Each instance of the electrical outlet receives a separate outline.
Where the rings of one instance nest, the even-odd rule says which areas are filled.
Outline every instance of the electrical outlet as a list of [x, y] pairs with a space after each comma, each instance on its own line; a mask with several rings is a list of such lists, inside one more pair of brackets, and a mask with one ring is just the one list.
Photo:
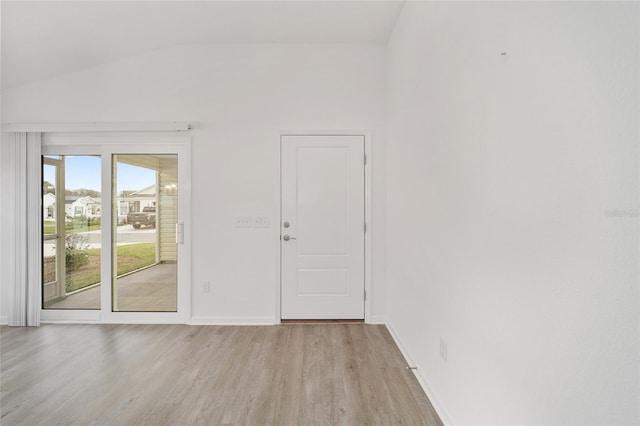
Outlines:
[[203, 281], [202, 284], [202, 293], [210, 293], [210, 281]]
[[440, 355], [442, 359], [445, 363], [447, 362], [448, 354], [448, 345], [447, 341], [440, 337]]
[[239, 216], [237, 217], [236, 218], [236, 228], [250, 228], [252, 225], [252, 217], [250, 216]]
[[253, 227], [256, 228], [268, 228], [270, 224], [270, 222], [269, 217], [265, 216], [256, 216], [254, 217], [253, 218]]

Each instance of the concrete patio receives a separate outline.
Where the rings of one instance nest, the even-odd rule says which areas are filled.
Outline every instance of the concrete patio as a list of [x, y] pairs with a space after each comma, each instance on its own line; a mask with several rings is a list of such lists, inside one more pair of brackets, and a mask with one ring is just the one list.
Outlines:
[[[118, 278], [117, 283], [117, 311], [144, 312], [175, 312], [177, 308], [177, 263], [161, 263]], [[101, 309], [101, 284], [68, 296], [64, 300], [49, 305], [46, 309]]]

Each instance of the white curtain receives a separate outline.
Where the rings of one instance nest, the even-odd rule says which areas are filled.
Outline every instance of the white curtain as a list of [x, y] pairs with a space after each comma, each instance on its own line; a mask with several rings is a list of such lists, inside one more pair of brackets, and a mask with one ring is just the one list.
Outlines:
[[10, 326], [39, 326], [41, 305], [41, 187], [41, 133], [29, 132], [14, 132], [5, 134], [2, 143], [2, 245], [2, 280], [3, 294], [8, 299], [4, 305], [7, 310], [7, 321]]

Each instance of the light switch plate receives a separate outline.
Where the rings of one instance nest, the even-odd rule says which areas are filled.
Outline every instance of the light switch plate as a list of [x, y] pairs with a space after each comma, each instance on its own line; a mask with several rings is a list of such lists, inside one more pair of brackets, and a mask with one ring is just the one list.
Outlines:
[[269, 217], [265, 216], [256, 216], [254, 217], [253, 218], [253, 227], [256, 228], [267, 228], [270, 226], [270, 222]]
[[252, 217], [250, 216], [237, 216], [236, 219], [236, 228], [250, 228], [252, 225]]

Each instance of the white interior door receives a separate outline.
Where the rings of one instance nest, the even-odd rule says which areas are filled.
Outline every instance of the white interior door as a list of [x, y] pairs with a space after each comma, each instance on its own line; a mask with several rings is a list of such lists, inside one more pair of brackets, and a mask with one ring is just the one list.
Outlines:
[[365, 198], [364, 193], [364, 136], [281, 136], [282, 168], [281, 271], [282, 289], [281, 314], [283, 319], [364, 319], [364, 243]]

